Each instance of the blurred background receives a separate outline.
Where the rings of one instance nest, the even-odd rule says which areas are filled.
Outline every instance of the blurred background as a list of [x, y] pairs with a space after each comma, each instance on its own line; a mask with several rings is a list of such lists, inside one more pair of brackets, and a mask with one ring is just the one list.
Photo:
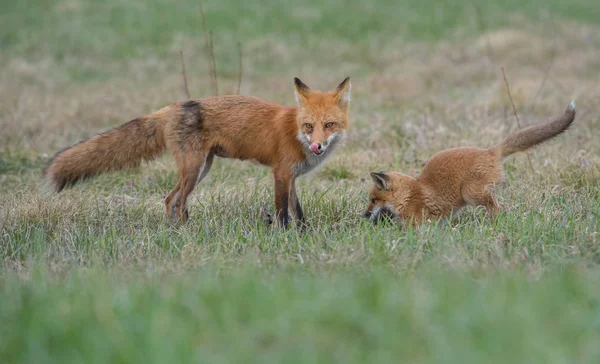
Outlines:
[[[600, 0], [306, 0], [302, 1], [186, 0], [1, 0], [0, 5], [0, 363], [158, 362], [279, 362], [407, 362], [506, 363], [514, 362], [547, 363], [599, 362], [600, 164]], [[321, 169], [300, 179], [297, 185], [310, 228], [306, 234], [267, 228], [258, 212], [274, 209], [271, 171], [250, 163], [219, 159], [189, 200], [191, 219], [185, 226], [173, 226], [165, 219], [163, 199], [176, 183], [178, 171], [170, 154], [140, 168], [102, 175], [51, 198], [38, 194], [41, 171], [55, 152], [187, 96], [182, 77], [182, 53], [191, 98], [238, 92], [293, 106], [293, 77], [299, 77], [313, 89], [332, 89], [348, 75], [353, 79], [349, 137]], [[360, 217], [367, 204], [368, 171], [396, 170], [417, 176], [425, 160], [440, 149], [471, 145], [490, 148], [518, 128], [502, 71], [503, 67], [522, 126], [540, 122], [561, 113], [573, 98], [577, 104], [577, 119], [568, 132], [534, 150], [511, 157], [505, 163], [507, 182], [498, 193], [505, 212], [493, 221], [475, 209], [449, 221], [410, 232], [396, 225], [373, 225]]]
[[[474, 1], [453, 0], [442, 3], [424, 0], [318, 1], [203, 1], [129, 1], [33, 0], [27, 2], [6, 0], [0, 4], [0, 94], [1, 156], [7, 170], [15, 160], [34, 165], [42, 153], [48, 154], [96, 133], [184, 97], [179, 50], [183, 51], [192, 98], [214, 94], [205, 42], [211, 32], [220, 93], [237, 93], [241, 48], [243, 69], [241, 94], [254, 95], [285, 104], [293, 104], [291, 81], [297, 75], [313, 88], [328, 89], [348, 75], [353, 77], [355, 145], [370, 147], [375, 143], [416, 143], [424, 154], [440, 133], [427, 132], [451, 122], [450, 138], [467, 137], [455, 143], [468, 142], [475, 121], [488, 118], [481, 127], [504, 133], [514, 123], [503, 120], [511, 115], [500, 68], [504, 65], [518, 110], [527, 123], [529, 117], [558, 111], [576, 96], [582, 115], [591, 111], [598, 102], [597, 81], [600, 73], [599, 36], [600, 3], [592, 0]], [[387, 137], [372, 129], [362, 130], [362, 126], [387, 127]]]

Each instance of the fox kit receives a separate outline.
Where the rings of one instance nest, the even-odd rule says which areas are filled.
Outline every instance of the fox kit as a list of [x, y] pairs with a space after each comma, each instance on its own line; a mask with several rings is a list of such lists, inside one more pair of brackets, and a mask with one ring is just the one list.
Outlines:
[[167, 216], [172, 220], [186, 221], [189, 217], [186, 201], [193, 189], [209, 172], [215, 156], [253, 161], [271, 167], [274, 175], [276, 216], [281, 226], [287, 226], [290, 212], [300, 225], [305, 221], [295, 188], [295, 178], [316, 168], [328, 157], [346, 136], [351, 86], [350, 78], [346, 78], [335, 90], [327, 92], [313, 91], [299, 79], [294, 78], [297, 107], [286, 107], [271, 103], [255, 97], [237, 96], [220, 96], [176, 102], [148, 115], [130, 121], [114, 129], [91, 138], [56, 154], [44, 172], [45, 185], [52, 191], [58, 192], [82, 179], [104, 172], [136, 166], [157, 156], [166, 149], [174, 154], [178, 168], [178, 183], [165, 200]]
[[376, 222], [383, 215], [387, 215], [406, 224], [412, 220], [413, 226], [418, 226], [423, 220], [443, 218], [465, 205], [484, 206], [490, 214], [494, 215], [501, 210], [495, 196], [494, 188], [503, 178], [502, 160], [511, 154], [529, 149], [564, 132], [575, 119], [575, 103], [571, 102], [562, 116], [546, 124], [534, 125], [521, 129], [511, 135], [500, 145], [485, 150], [473, 147], [454, 148], [439, 152], [432, 156], [425, 165], [420, 176], [416, 178], [396, 172], [374, 172], [370, 174], [374, 184], [370, 192], [370, 202], [364, 216]]

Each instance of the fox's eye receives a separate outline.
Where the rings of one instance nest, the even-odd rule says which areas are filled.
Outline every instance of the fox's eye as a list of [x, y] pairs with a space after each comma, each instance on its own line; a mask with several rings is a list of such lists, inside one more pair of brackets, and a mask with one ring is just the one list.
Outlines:
[[331, 128], [333, 126], [333, 122], [328, 122], [327, 124], [326, 122], [325, 128]]
[[305, 126], [304, 127], [308, 130], [312, 130], [313, 128], [312, 124], [307, 123], [303, 125]]
[[375, 198], [371, 198], [371, 203], [374, 204], [375, 204], [376, 201]]

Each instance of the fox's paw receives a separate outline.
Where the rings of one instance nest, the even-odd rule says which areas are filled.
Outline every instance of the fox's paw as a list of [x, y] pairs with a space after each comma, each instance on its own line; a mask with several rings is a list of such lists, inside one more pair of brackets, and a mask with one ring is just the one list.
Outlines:
[[301, 234], [306, 234], [309, 227], [305, 220], [296, 220], [296, 227], [300, 233]]
[[174, 203], [170, 209], [168, 215], [167, 213], [168, 218], [171, 223], [176, 225], [179, 224], [183, 224], [187, 222], [189, 218], [189, 212], [187, 208], [186, 207], [183, 211], [179, 211], [177, 207]]
[[179, 219], [181, 223], [184, 223], [188, 221], [189, 217], [189, 211], [186, 207], [181, 214], [180, 219]]
[[266, 207], [262, 207], [259, 212], [259, 217], [263, 222], [266, 225], [273, 225], [274, 221], [273, 215], [271, 215]]

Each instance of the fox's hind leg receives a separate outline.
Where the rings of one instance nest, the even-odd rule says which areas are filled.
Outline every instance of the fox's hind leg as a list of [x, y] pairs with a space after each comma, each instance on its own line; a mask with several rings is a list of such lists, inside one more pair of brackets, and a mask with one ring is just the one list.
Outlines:
[[184, 164], [183, 160], [183, 156], [177, 153], [175, 156], [178, 167], [178, 181], [174, 189], [168, 195], [165, 200], [165, 206], [167, 217], [172, 221], [177, 221], [175, 207], [175, 203], [178, 199], [179, 194], [179, 190], [181, 186], [181, 177], [184, 173], [182, 169]]
[[165, 201], [165, 205], [167, 217], [171, 220], [175, 220], [175, 205], [176, 204], [172, 203], [173, 199], [177, 200], [180, 186], [179, 180], [175, 187], [169, 194], [166, 198]]
[[179, 168], [179, 180], [177, 186], [170, 194], [165, 202], [168, 216], [172, 220], [178, 220], [185, 223], [189, 217], [189, 213], [187, 207], [187, 199], [196, 186], [208, 173], [213, 161], [214, 155], [206, 150], [195, 151], [190, 155], [183, 155], [183, 152], [178, 154], [176, 158]]
[[210, 170], [212, 166], [214, 158], [214, 154], [212, 151], [207, 157], [203, 167], [202, 167], [200, 175], [195, 183], [198, 184], [206, 177]]
[[489, 184], [475, 184], [463, 187], [463, 191], [462, 191], [464, 200], [468, 203], [475, 206], [481, 206], [485, 207], [488, 214], [493, 217], [497, 215], [502, 209], [497, 200], [495, 193], [495, 183], [491, 183]]
[[187, 207], [187, 199], [196, 186], [208, 173], [212, 165], [213, 155], [209, 153], [204, 152], [194, 155], [186, 164], [184, 168], [184, 173], [180, 187], [178, 198], [175, 204], [175, 211], [180, 221], [185, 222], [189, 219], [189, 213]]

